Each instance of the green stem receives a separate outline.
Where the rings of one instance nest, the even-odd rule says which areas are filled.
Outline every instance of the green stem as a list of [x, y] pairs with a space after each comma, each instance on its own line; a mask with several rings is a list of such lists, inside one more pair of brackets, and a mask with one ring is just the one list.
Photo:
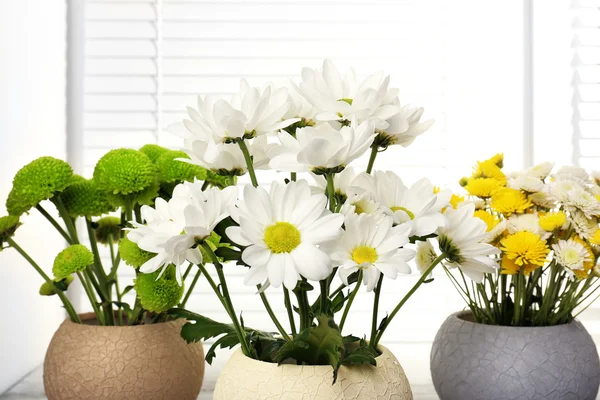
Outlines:
[[384, 275], [381, 272], [376, 286], [374, 290], [375, 294], [374, 302], [373, 307], [372, 319], [371, 332], [370, 343], [376, 343], [377, 328], [378, 316], [379, 303], [381, 291], [382, 284]]
[[209, 188], [210, 182], [207, 180], [205, 180], [202, 185], [201, 190], [204, 191]]
[[372, 145], [371, 148], [371, 152], [368, 164], [366, 171], [367, 174], [371, 174], [378, 151], [378, 146], [376, 145]]
[[90, 280], [94, 286], [100, 297], [106, 317], [106, 323], [111, 326], [114, 325], [114, 314], [112, 308], [112, 303], [111, 288], [108, 282], [108, 278], [102, 265], [99, 250], [97, 244], [96, 237], [90, 220], [86, 218], [86, 223], [91, 250], [94, 255], [94, 261], [93, 268], [94, 274], [98, 281], [98, 282], [90, 276]]
[[138, 205], [137, 204], [134, 208], [135, 221], [141, 224], [143, 221], [141, 213], [141, 207]]
[[290, 174], [290, 178], [292, 182], [295, 182], [297, 178], [297, 173], [295, 172], [291, 172]]
[[261, 299], [266, 310], [281, 335], [286, 341], [290, 341], [291, 339], [277, 318], [271, 307], [269, 302], [264, 291], [261, 291], [262, 286], [258, 283], [257, 288], [259, 291]]
[[241, 326], [231, 300], [226, 281], [223, 271], [223, 267], [209, 245], [203, 241], [202, 246], [211, 259], [214, 265], [218, 275], [224, 301], [227, 306], [231, 320], [238, 335], [243, 352], [247, 357], [251, 357], [250, 349], [246, 341], [246, 336], [244, 331]]
[[78, 234], [75, 226], [73, 220], [66, 209], [60, 197], [61, 196], [55, 196], [52, 200], [56, 207], [60, 215], [64, 222], [68, 232], [71, 238], [71, 242], [74, 244], [79, 244]]
[[297, 298], [298, 304], [298, 308], [300, 316], [300, 327], [299, 331], [301, 332], [309, 328], [311, 324], [309, 312], [310, 308], [307, 295], [305, 290], [299, 289], [294, 291]]
[[250, 154], [247, 146], [244, 140], [239, 140], [238, 144], [243, 154], [251, 180], [252, 183], [254, 187], [258, 186], [257, 178], [256, 177], [252, 158]]
[[371, 346], [375, 348], [381, 339], [387, 327], [388, 327], [395, 316], [406, 302], [422, 284], [437, 265], [441, 262], [446, 258], [446, 254], [442, 254], [435, 259], [427, 270], [422, 274], [420, 278], [417, 282], [394, 309], [391, 314], [390, 314], [381, 328], [376, 338], [375, 343], [371, 343]]
[[105, 320], [103, 312], [98, 308], [98, 303], [92, 290], [90, 284], [81, 272], [76, 272], [83, 287], [95, 313], [99, 323], [103, 326], [105, 325]]
[[[12, 238], [8, 238], [7, 243], [19, 253], [38, 273], [42, 277], [46, 283], [52, 287], [54, 287], [54, 281], [49, 278], [49, 277], [29, 255], [19, 246], [17, 244]], [[57, 294], [62, 302], [72, 322], [80, 324], [82, 323], [72, 304], [62, 290], [56, 289]]]
[[283, 286], [284, 298], [284, 302], [287, 312], [291, 330], [292, 336], [295, 336], [297, 332], [296, 329], [295, 320], [293, 312], [293, 308], [291, 302], [290, 296], [289, 294], [289, 290]]
[[67, 242], [67, 243], [72, 244], [72, 240], [68, 233], [64, 230], [56, 220], [40, 205], [42, 204], [37, 204], [36, 208], [54, 227], [63, 237]]
[[329, 200], [329, 210], [332, 212], [336, 211], [335, 210], [335, 197], [334, 178], [334, 174], [328, 173], [327, 175], [326, 173], [327, 191], [327, 196]]
[[182, 281], [185, 281], [191, 270], [193, 265], [193, 263], [189, 263], [188, 267], [187, 268], [182, 277]]
[[351, 293], [347, 301], [339, 326], [340, 332], [342, 332], [348, 314], [355, 297], [357, 294], [360, 288], [360, 286], [362, 282], [362, 269], [359, 273], [355, 287]]
[[179, 308], [185, 308], [185, 306], [191, 295], [196, 285], [198, 280], [200, 277], [202, 273], [203, 272], [199, 269], [192, 281], [184, 298], [178, 307]]

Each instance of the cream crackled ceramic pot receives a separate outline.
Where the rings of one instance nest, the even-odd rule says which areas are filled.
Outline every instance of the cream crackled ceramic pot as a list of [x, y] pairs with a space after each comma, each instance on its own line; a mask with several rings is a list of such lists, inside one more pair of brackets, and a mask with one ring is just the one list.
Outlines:
[[342, 366], [339, 371], [337, 382], [332, 386], [333, 372], [332, 366], [300, 366], [292, 364], [277, 365], [248, 358], [239, 349], [234, 353], [221, 372], [216, 384], [213, 400], [364, 400], [412, 400], [413, 398], [408, 380], [399, 362], [387, 348], [378, 346], [382, 354], [376, 358], [377, 366], [364, 365], [358, 366]]
[[77, 324], [67, 320], [61, 325], [54, 335], [48, 348], [44, 364], [44, 384], [45, 392], [49, 400], [77, 399], [98, 400], [104, 399], [121, 400], [143, 399], [148, 400], [159, 399], [196, 400], [201, 388], [204, 374], [204, 356], [202, 343], [187, 344], [180, 336], [181, 327], [186, 321], [181, 319], [163, 323], [132, 326], [101, 326], [89, 324], [96, 317], [92, 314], [82, 314], [81, 319], [88, 324]]

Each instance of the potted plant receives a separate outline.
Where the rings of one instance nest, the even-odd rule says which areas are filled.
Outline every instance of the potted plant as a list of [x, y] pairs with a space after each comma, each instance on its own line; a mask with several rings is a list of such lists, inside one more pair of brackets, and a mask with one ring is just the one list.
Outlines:
[[502, 170], [502, 154], [475, 165], [473, 176], [460, 181], [476, 204], [476, 210], [469, 209], [486, 229], [480, 239], [496, 248], [499, 268], [494, 271], [482, 271], [465, 279], [461, 271], [453, 274], [451, 262], [445, 265], [446, 273], [468, 305], [468, 310], [451, 315], [444, 323], [436, 336], [431, 353], [431, 368], [434, 385], [441, 399], [595, 399], [600, 381], [600, 365], [595, 344], [583, 325], [576, 318], [596, 299], [600, 234], [598, 219], [600, 212], [600, 188], [598, 180], [589, 176], [584, 169], [570, 167], [562, 168], [552, 175], [553, 164], [545, 163], [506, 176]]
[[[190, 342], [211, 338], [216, 339], [205, 357], [210, 364], [217, 349], [240, 346], [220, 373], [213, 399], [311, 398], [316, 399], [412, 399], [411, 388], [398, 360], [381, 344], [383, 334], [411, 295], [429, 279], [432, 270], [447, 256], [446, 252], [432, 258], [432, 251], [420, 251], [417, 264], [423, 275], [387, 316], [383, 316], [379, 300], [384, 281], [411, 272], [408, 262], [416, 255], [409, 245], [437, 235], [446, 242], [461, 234], [462, 226], [478, 220], [471, 215], [456, 215], [450, 221], [441, 211], [449, 206], [451, 191], [438, 191], [426, 178], [407, 188], [394, 172], [372, 171], [377, 154], [395, 145], [407, 146], [432, 123], [419, 121], [424, 110], [398, 106], [397, 90], [388, 88], [389, 79], [378, 73], [358, 83], [351, 71], [343, 80], [332, 63], [326, 60], [321, 70], [303, 69], [303, 81], [288, 91], [285, 86], [250, 87], [246, 82], [230, 102], [209, 96], [198, 99], [198, 109], [188, 108], [189, 118], [170, 129], [184, 137], [184, 148], [190, 162], [221, 174], [236, 177], [247, 173], [251, 183], [240, 192], [234, 187], [205, 189], [198, 183], [184, 183], [175, 187], [171, 200], [140, 209], [146, 224], [136, 224], [128, 236], [142, 249], [159, 254], [140, 268], [143, 273], [156, 273], [172, 263], [183, 267], [190, 260], [207, 280], [232, 322], [224, 324], [185, 310], [173, 309], [170, 313], [190, 320], [183, 326], [181, 335]], [[244, 282], [256, 289], [277, 331], [271, 332], [246, 326], [228, 289], [227, 272], [235, 268], [247, 268]], [[345, 322], [352, 317], [352, 306], [358, 291], [364, 287], [373, 294], [373, 316], [364, 332], [346, 332]], [[463, 238], [455, 253], [467, 250], [465, 268], [495, 263], [485, 257], [488, 247]], [[274, 291], [283, 291], [286, 314], [284, 319], [274, 313], [267, 295]], [[258, 168], [282, 171], [282, 179], [259, 184]], [[348, 165], [370, 150], [370, 159], [366, 171], [358, 174]], [[213, 243], [216, 236], [222, 246]]]
[[[17, 172], [6, 204], [9, 215], [0, 219], [0, 250], [16, 251], [39, 273], [41, 280], [40, 295], [58, 297], [69, 317], [59, 328], [51, 340], [44, 363], [44, 388], [49, 399], [81, 398], [98, 399], [111, 397], [138, 399], [174, 397], [184, 399], [196, 399], [201, 387], [204, 370], [202, 343], [186, 344], [178, 335], [184, 321], [179, 321], [166, 311], [174, 307], [184, 307], [195, 283], [184, 289], [173, 266], [166, 267], [162, 274], [143, 275], [139, 273], [139, 267], [155, 255], [141, 249], [126, 236], [127, 220], [141, 221], [140, 210], [142, 206], [171, 198], [173, 187], [180, 182], [201, 179], [207, 184], [220, 184], [223, 180], [198, 167], [175, 160], [185, 156], [184, 152], [168, 150], [155, 145], [148, 145], [139, 150], [119, 149], [110, 151], [97, 162], [92, 180], [74, 175], [71, 166], [64, 161], [50, 157], [37, 158]], [[68, 246], [58, 253], [50, 269], [36, 263], [14, 236], [28, 212], [40, 212], [63, 238]], [[78, 314], [66, 292], [74, 280], [78, 280], [94, 312]], [[118, 272], [125, 263], [135, 270], [135, 279], [132, 285], [123, 286]]]

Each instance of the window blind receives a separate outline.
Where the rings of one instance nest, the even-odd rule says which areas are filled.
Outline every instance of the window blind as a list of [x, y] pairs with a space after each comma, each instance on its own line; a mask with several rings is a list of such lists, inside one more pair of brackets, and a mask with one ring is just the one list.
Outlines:
[[[520, 66], [507, 64], [513, 55], [519, 55], [521, 35], [504, 28], [520, 21], [520, 7], [507, 5], [491, 11], [476, 1], [416, 0], [235, 1], [181, 0], [86, 0], [85, 21], [85, 66], [82, 144], [84, 175], [90, 177], [97, 160], [111, 148], [140, 146], [148, 142], [176, 148], [182, 143], [166, 131], [165, 127], [186, 117], [185, 107], [196, 103], [196, 95], [217, 94], [228, 96], [237, 90], [240, 78], [245, 77], [251, 85], [260, 85], [269, 80], [297, 79], [303, 66], [318, 67], [327, 56], [343, 71], [352, 66], [361, 78], [381, 69], [392, 76], [392, 86], [401, 88], [401, 102], [425, 107], [425, 118], [437, 120], [433, 128], [407, 149], [395, 148], [381, 154], [374, 165], [378, 169], [393, 169], [409, 183], [425, 175], [441, 186], [454, 182], [469, 172], [475, 160], [505, 151], [509, 160], [522, 160], [520, 122], [520, 97], [522, 72]], [[399, 357], [414, 387], [430, 383], [429, 352], [435, 333], [447, 315], [463, 307], [458, 295], [445, 279], [436, 279], [435, 284], [424, 285], [409, 302], [383, 341]], [[254, 289], [242, 285], [243, 268], [231, 265], [226, 267], [237, 313], [243, 313], [245, 325], [274, 330]], [[211, 318], [226, 322], [227, 316], [202, 278], [187, 307]], [[346, 325], [349, 331], [369, 334], [373, 294], [361, 292]], [[389, 312], [419, 277], [412, 275], [388, 282], [383, 287], [381, 315]], [[222, 350], [207, 371], [203, 390], [212, 391], [219, 370], [230, 354]], [[270, 289], [268, 295], [275, 312], [283, 312], [283, 293]], [[511, 120], [498, 120], [495, 109], [514, 116]], [[503, 137], [491, 147], [485, 135]], [[259, 181], [268, 182], [271, 177], [259, 171]], [[367, 158], [357, 162], [357, 169], [365, 169]], [[481, 19], [471, 19], [472, 13], [480, 13]], [[504, 76], [500, 81], [492, 78], [495, 74]]]
[[573, 127], [574, 133], [573, 138], [574, 162], [586, 168], [598, 170], [600, 159], [600, 0], [578, 0], [573, 7], [573, 27], [574, 31], [573, 48]]

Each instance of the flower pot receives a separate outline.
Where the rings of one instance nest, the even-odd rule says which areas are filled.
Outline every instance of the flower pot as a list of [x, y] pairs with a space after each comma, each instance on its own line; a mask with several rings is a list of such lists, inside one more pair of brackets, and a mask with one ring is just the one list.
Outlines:
[[474, 323], [470, 312], [460, 312], [452, 315], [443, 323], [435, 338], [431, 353], [431, 371], [435, 389], [442, 400], [492, 400], [496, 399], [591, 400], [596, 399], [600, 380], [600, 362], [594, 341], [579, 320], [568, 324], [545, 327], [516, 327], [487, 325]]
[[45, 392], [49, 400], [60, 399], [196, 399], [201, 389], [204, 372], [204, 357], [202, 343], [187, 344], [180, 336], [180, 330], [185, 320], [177, 320], [163, 323], [133, 326], [94, 326], [95, 318], [94, 314], [84, 314], [80, 317], [85, 324], [76, 324], [68, 320], [62, 323], [54, 335], [47, 350], [44, 366], [44, 384]]
[[339, 369], [337, 382], [333, 384], [333, 370], [331, 366], [301, 366], [293, 364], [278, 365], [248, 358], [239, 350], [234, 353], [221, 372], [216, 384], [213, 400], [342, 400], [368, 400], [372, 399], [387, 400], [413, 400], [412, 393], [406, 376], [400, 364], [391, 352], [383, 346], [379, 346], [382, 354], [376, 358], [378, 365], [343, 366]]

